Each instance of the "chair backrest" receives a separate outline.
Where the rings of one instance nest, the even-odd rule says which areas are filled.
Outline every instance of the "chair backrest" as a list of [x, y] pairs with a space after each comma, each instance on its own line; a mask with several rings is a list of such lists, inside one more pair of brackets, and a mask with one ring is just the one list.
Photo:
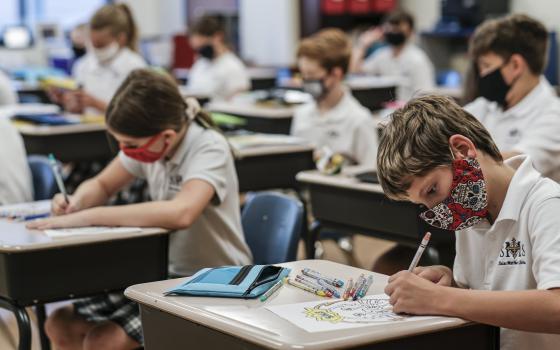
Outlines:
[[304, 211], [302, 203], [298, 200], [280, 193], [262, 192], [248, 197], [242, 212], [242, 224], [246, 240], [252, 252], [255, 264], [273, 264], [296, 260], [297, 249], [304, 222]]
[[38, 155], [31, 155], [27, 157], [32, 176], [34, 195], [34, 200], [40, 200], [51, 199], [57, 192], [57, 184], [48, 159], [46, 156]]

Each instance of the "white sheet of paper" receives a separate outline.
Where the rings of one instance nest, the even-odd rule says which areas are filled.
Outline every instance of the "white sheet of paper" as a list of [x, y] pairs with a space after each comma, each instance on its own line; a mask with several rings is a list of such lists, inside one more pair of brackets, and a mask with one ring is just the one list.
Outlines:
[[142, 229], [138, 227], [109, 227], [99, 226], [97, 227], [87, 227], [73, 228], [59, 229], [45, 230], [44, 232], [49, 236], [54, 238], [71, 236], [94, 235], [108, 234], [123, 233], [132, 233], [141, 232]]
[[406, 316], [395, 314], [389, 302], [389, 297], [383, 293], [377, 295], [370, 295], [356, 301], [350, 301], [327, 299], [321, 301], [317, 301], [293, 304], [269, 306], [267, 309], [284, 319], [289, 321], [308, 332], [316, 332], [340, 330], [367, 326], [384, 325], [395, 322], [411, 322], [436, 318], [432, 316]]

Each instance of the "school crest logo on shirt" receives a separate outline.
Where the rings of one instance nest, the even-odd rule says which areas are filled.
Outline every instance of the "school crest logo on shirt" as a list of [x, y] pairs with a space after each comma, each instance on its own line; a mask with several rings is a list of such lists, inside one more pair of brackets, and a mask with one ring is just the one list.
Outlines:
[[328, 137], [334, 139], [334, 138], [338, 138], [340, 135], [338, 131], [336, 130], [329, 130], [327, 133]]
[[178, 174], [174, 175], [170, 175], [169, 184], [169, 190], [172, 191], [178, 192], [181, 190], [182, 182], [182, 176]]
[[520, 241], [515, 238], [511, 238], [513, 239], [505, 241], [502, 248], [500, 252], [499, 258], [498, 265], [522, 265], [526, 264], [525, 255], [526, 257], [525, 245]]

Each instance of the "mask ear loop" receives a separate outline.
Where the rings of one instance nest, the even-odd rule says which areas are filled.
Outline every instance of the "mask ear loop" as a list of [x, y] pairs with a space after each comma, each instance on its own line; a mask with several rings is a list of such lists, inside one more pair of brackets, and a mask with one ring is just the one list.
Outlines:
[[452, 159], [452, 161], [455, 161], [456, 159], [453, 151], [451, 147], [452, 146], [448, 144], [448, 148], [449, 148]]

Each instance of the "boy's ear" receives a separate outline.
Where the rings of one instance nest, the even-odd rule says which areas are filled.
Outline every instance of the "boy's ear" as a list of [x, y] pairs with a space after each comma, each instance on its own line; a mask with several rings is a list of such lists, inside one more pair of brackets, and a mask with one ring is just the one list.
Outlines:
[[116, 38], [119, 45], [119, 46], [123, 47], [127, 45], [127, 35], [123, 32], [124, 33], [119, 33]]
[[451, 151], [454, 159], [477, 158], [477, 150], [475, 146], [470, 139], [462, 135], [457, 134], [451, 136], [449, 139], [450, 152]]
[[332, 68], [331, 74], [337, 78], [337, 79], [342, 80], [343, 80], [345, 75], [343, 69], [340, 67], [336, 67]]
[[528, 68], [527, 62], [526, 61], [522, 55], [518, 54], [513, 54], [510, 59], [512, 67], [513, 72], [515, 76], [519, 76], [524, 70]]

